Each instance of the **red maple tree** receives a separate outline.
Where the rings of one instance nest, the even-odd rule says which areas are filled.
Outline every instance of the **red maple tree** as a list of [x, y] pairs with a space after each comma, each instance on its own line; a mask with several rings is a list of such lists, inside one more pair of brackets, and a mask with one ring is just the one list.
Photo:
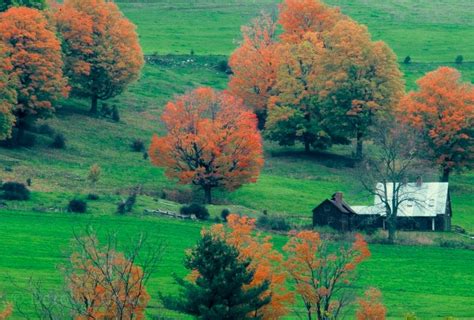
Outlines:
[[100, 0], [65, 0], [63, 4], [57, 4], [53, 6], [58, 29], [63, 39], [63, 49], [65, 54], [66, 72], [71, 81], [73, 93], [91, 98], [91, 112], [96, 114], [98, 100], [105, 100], [113, 97], [123, 92], [130, 83], [138, 79], [144, 63], [143, 55], [134, 26], [121, 12], [116, 4], [110, 1]]
[[61, 46], [52, 27], [41, 11], [25, 7], [12, 7], [7, 11], [0, 14], [0, 39], [5, 43], [7, 52], [12, 68], [10, 76], [15, 79], [16, 103], [13, 108], [13, 112], [17, 119], [16, 126], [22, 128], [24, 123], [30, 119], [48, 115], [54, 111], [53, 103], [60, 98], [67, 96], [69, 90], [66, 80], [63, 76], [62, 69], [63, 65], [61, 53]]
[[256, 116], [245, 107], [242, 101], [226, 92], [217, 92], [210, 88], [199, 88], [188, 94], [179, 97], [174, 101], [168, 103], [162, 116], [168, 132], [164, 137], [154, 136], [149, 151], [152, 163], [157, 166], [165, 167], [167, 176], [172, 179], [176, 179], [183, 184], [192, 184], [202, 187], [205, 193], [205, 199], [209, 204], [212, 200], [210, 191], [218, 186], [231, 191], [236, 189], [246, 183], [255, 182], [263, 165], [262, 146], [261, 137], [257, 130], [257, 123]]
[[406, 95], [399, 105], [400, 119], [407, 122], [416, 128], [420, 130], [427, 144], [430, 155], [434, 162], [441, 167], [442, 175], [441, 180], [447, 182], [452, 171], [472, 167], [474, 160], [474, 130], [474, 86], [469, 83], [463, 83], [460, 74], [455, 68], [442, 67], [432, 72], [429, 72], [417, 82], [419, 89]]

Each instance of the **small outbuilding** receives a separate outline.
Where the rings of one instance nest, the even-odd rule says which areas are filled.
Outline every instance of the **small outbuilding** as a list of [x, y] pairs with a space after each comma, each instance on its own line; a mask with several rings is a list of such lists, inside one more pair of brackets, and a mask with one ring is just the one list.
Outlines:
[[[399, 229], [408, 230], [433, 231], [447, 231], [451, 230], [452, 209], [448, 183], [440, 183], [438, 182], [426, 183], [419, 181], [401, 186], [398, 196], [407, 198], [398, 206], [397, 223]], [[376, 195], [372, 206], [351, 206], [344, 201], [342, 193], [338, 192], [332, 196], [332, 198], [324, 201], [313, 210], [313, 226], [329, 226], [337, 230], [346, 231], [370, 228], [385, 228], [385, 208], [380, 195]], [[387, 190], [388, 203], [392, 202], [393, 194], [390, 192], [392, 183], [385, 185], [378, 183], [375, 191], [380, 190]]]
[[345, 231], [349, 231], [353, 229], [353, 223], [354, 217], [356, 213], [343, 199], [343, 192], [337, 192], [329, 199], [324, 200], [320, 205], [313, 209], [313, 226], [329, 226], [337, 230]]

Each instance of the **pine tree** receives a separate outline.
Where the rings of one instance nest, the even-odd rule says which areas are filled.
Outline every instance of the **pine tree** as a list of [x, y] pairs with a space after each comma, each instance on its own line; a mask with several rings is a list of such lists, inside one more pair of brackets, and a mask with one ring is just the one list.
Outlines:
[[261, 299], [261, 293], [268, 289], [268, 281], [257, 287], [246, 288], [252, 281], [254, 277], [254, 272], [247, 269], [251, 262], [249, 259], [243, 260], [239, 258], [239, 251], [234, 247], [227, 244], [224, 240], [206, 233], [188, 255], [185, 261], [185, 267], [193, 272], [194, 278], [192, 282], [181, 279], [176, 279], [181, 288], [181, 294], [179, 298], [167, 297], [162, 297], [165, 306], [197, 317], [201, 319], [220, 319], [224, 320], [259, 319], [258, 310], [270, 302], [272, 297]]

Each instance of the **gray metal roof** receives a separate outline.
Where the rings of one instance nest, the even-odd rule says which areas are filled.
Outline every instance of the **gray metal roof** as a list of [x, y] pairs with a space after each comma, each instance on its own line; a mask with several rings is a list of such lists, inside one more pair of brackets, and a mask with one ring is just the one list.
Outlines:
[[[411, 183], [401, 186], [399, 193], [400, 201], [404, 201], [399, 205], [399, 211], [397, 215], [403, 217], [435, 217], [446, 213], [448, 197], [448, 183], [430, 182], [419, 185], [416, 183]], [[366, 215], [371, 215], [376, 214], [385, 215], [385, 209], [381, 197], [385, 199], [384, 184], [378, 183], [375, 191], [376, 193], [373, 206], [352, 206], [352, 208], [357, 214]], [[388, 202], [391, 204], [393, 197], [394, 189], [398, 187], [398, 183], [387, 183], [387, 194]]]

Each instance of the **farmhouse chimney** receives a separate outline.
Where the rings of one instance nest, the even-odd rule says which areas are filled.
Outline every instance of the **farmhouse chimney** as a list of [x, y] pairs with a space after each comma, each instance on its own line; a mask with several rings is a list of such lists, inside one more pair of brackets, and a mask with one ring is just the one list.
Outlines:
[[416, 185], [417, 187], [421, 187], [423, 183], [423, 180], [421, 176], [419, 176], [416, 181]]
[[336, 203], [341, 204], [343, 200], [343, 193], [341, 192], [336, 192], [334, 196], [334, 201], [335, 199]]

